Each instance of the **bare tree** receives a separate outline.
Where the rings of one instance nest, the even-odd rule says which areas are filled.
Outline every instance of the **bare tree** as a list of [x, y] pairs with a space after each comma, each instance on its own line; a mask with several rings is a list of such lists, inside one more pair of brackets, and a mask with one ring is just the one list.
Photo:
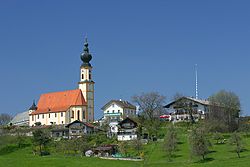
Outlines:
[[240, 152], [244, 151], [243, 150], [243, 145], [241, 137], [238, 133], [234, 132], [231, 136], [230, 140], [230, 144], [235, 146], [234, 150], [237, 154], [238, 158], [240, 158]]
[[164, 109], [163, 106], [165, 102], [166, 97], [156, 92], [152, 92], [148, 93], [143, 93], [140, 95], [136, 95], [132, 97], [132, 101], [137, 104], [139, 105], [140, 109], [143, 112], [141, 113], [147, 117], [147, 118], [152, 120], [154, 118], [158, 116], [162, 113]]
[[165, 137], [165, 145], [164, 143], [165, 148], [164, 148], [167, 153], [169, 159], [170, 161], [172, 157], [174, 152], [177, 150], [177, 133], [173, 125], [172, 124], [168, 127], [168, 131]]
[[138, 105], [141, 111], [141, 112], [139, 115], [139, 123], [145, 127], [148, 130], [149, 136], [154, 137], [152, 136], [157, 136], [158, 129], [160, 125], [159, 116], [163, 113], [165, 109], [164, 110], [163, 106], [165, 102], [165, 96], [158, 94], [160, 93], [155, 92], [151, 92], [149, 93], [143, 93], [140, 95], [136, 95], [132, 97], [132, 101]]
[[241, 107], [239, 98], [236, 94], [232, 92], [228, 92], [224, 90], [223, 90], [209, 97], [210, 105], [208, 117], [208, 121], [214, 122], [215, 121], [219, 121], [221, 125], [227, 126], [225, 127], [228, 129], [226, 130], [231, 132], [237, 129], [238, 127], [238, 120], [240, 112]]
[[8, 115], [10, 114], [3, 113], [1, 114], [0, 115], [0, 125], [5, 125], [9, 123], [11, 121], [12, 117], [13, 116]]
[[196, 156], [201, 156], [203, 161], [204, 159], [205, 161], [205, 157], [209, 152], [209, 148], [211, 145], [210, 141], [208, 140], [206, 132], [204, 128], [202, 127], [198, 127], [200, 128], [194, 128], [191, 132], [189, 138], [189, 140], [191, 148], [191, 153]]

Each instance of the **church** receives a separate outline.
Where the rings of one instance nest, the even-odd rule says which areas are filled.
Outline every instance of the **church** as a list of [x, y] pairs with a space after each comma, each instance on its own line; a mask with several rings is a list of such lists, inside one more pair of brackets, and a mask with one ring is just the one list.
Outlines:
[[84, 43], [84, 48], [83, 52], [80, 57], [82, 61], [82, 65], [80, 67], [80, 80], [78, 83], [78, 89], [70, 90], [59, 92], [46, 93], [41, 95], [37, 105], [33, 102], [32, 106], [29, 109], [29, 126], [33, 126], [38, 124], [41, 125], [61, 125], [68, 124], [74, 121], [78, 120], [84, 122], [94, 122], [94, 85], [95, 83], [92, 79], [92, 66], [90, 63], [92, 56], [89, 51], [87, 37]]

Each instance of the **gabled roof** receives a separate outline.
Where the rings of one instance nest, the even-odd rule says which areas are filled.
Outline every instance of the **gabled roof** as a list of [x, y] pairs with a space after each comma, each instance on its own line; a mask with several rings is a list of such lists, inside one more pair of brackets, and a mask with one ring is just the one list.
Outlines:
[[137, 122], [132, 119], [128, 117], [126, 118], [120, 122], [119, 121], [118, 125], [122, 126], [122, 124], [126, 123], [130, 123], [130, 122], [134, 123], [135, 126], [137, 126]]
[[168, 104], [164, 106], [164, 108], [168, 108], [172, 105], [184, 99], [192, 101], [198, 103], [202, 105], [208, 106], [209, 105], [209, 101], [207, 100], [196, 99], [191, 97], [184, 97], [186, 96], [182, 97], [174, 101], [173, 101]]
[[26, 112], [19, 113], [9, 122], [15, 125], [16, 124], [27, 122], [29, 121], [29, 111], [24, 111]]
[[112, 100], [110, 101], [101, 108], [103, 110], [104, 110], [108, 107], [113, 103], [114, 103], [123, 108], [127, 108], [136, 110], [136, 106], [133, 105], [127, 101], [116, 100]]
[[71, 90], [60, 92], [55, 92], [44, 94], [41, 95], [37, 105], [37, 110], [31, 113], [34, 114], [46, 113], [55, 112], [59, 112], [66, 111], [72, 106], [79, 106], [86, 105], [86, 102], [84, 98], [80, 89], [75, 89], [77, 90]]
[[91, 128], [95, 128], [95, 126], [89, 123], [80, 121], [78, 120], [76, 120], [72, 122], [65, 126], [66, 128], [67, 126], [67, 128], [76, 123], [79, 123]]

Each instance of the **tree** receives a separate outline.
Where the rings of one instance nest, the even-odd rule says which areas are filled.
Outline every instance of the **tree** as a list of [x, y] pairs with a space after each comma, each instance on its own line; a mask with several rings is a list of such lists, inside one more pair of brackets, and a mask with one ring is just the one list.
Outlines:
[[215, 121], [220, 122], [221, 125], [225, 125], [227, 129], [226, 130], [230, 132], [231, 132], [235, 131], [238, 127], [238, 123], [237, 120], [239, 117], [241, 107], [239, 98], [235, 93], [226, 91], [224, 90], [222, 90], [217, 93], [209, 97], [210, 106], [209, 110], [208, 119], [211, 123]]
[[43, 154], [44, 149], [47, 144], [49, 143], [50, 139], [49, 134], [43, 130], [39, 129], [35, 129], [37, 130], [33, 131], [33, 141], [32, 139], [34, 146], [38, 146], [39, 148], [39, 155], [42, 156]]
[[209, 152], [209, 148], [211, 145], [210, 141], [208, 139], [205, 131], [203, 127], [198, 127], [200, 128], [194, 128], [191, 132], [189, 136], [189, 140], [191, 149], [191, 153], [196, 156], [201, 156], [203, 161], [204, 159], [205, 161], [205, 157]]
[[141, 140], [138, 138], [136, 139], [134, 139], [131, 144], [132, 144], [132, 147], [136, 150], [138, 155], [140, 155], [140, 152], [142, 149], [143, 148]]
[[141, 111], [141, 112], [139, 115], [140, 119], [138, 120], [140, 121], [139, 123], [145, 127], [148, 130], [149, 136], [157, 136], [158, 127], [160, 126], [159, 116], [164, 112], [164, 110], [163, 106], [165, 102], [165, 96], [163, 96], [156, 92], [152, 92], [148, 93], [143, 93], [140, 95], [136, 95], [132, 97], [132, 101], [138, 105]]
[[8, 114], [3, 113], [1, 114], [0, 115], [0, 125], [5, 125], [9, 123], [11, 120], [12, 118], [13, 117]]
[[118, 148], [119, 152], [125, 156], [127, 156], [127, 155], [129, 148], [129, 142], [127, 141], [123, 141], [118, 144]]
[[173, 125], [172, 124], [168, 127], [168, 131], [165, 137], [165, 141], [164, 146], [165, 146], [164, 148], [167, 153], [169, 159], [170, 161], [172, 157], [174, 152], [177, 150], [177, 133]]
[[145, 117], [151, 120], [160, 115], [164, 110], [163, 106], [165, 102], [165, 96], [163, 96], [156, 92], [152, 92], [148, 93], [143, 93], [140, 95], [136, 95], [132, 97], [132, 101], [139, 105], [140, 110], [141, 110], [143, 115], [145, 115]]
[[241, 137], [238, 133], [234, 132], [231, 136], [230, 140], [230, 144], [235, 146], [234, 150], [237, 154], [238, 158], [240, 158], [240, 152], [244, 151], [243, 150], [243, 145]]

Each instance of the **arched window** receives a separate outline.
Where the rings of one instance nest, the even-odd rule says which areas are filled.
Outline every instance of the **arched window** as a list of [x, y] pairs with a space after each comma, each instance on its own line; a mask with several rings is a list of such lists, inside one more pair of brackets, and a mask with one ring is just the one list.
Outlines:
[[77, 119], [80, 120], [80, 111], [78, 109], [77, 114]]
[[71, 118], [74, 118], [74, 111], [72, 110], [71, 114]]
[[84, 74], [82, 74], [82, 81], [84, 78]]
[[83, 119], [85, 119], [85, 110], [83, 110]]

